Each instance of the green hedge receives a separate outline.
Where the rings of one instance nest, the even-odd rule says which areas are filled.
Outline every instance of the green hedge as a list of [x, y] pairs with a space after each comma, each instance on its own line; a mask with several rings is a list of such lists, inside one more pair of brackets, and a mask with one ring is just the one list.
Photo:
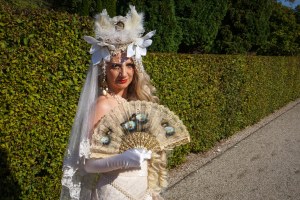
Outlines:
[[300, 57], [268, 57], [228, 55], [189, 55], [167, 54], [152, 54], [147, 56], [146, 62], [147, 70], [150, 74], [159, 92], [161, 103], [166, 105], [172, 110], [176, 112], [187, 126], [192, 138], [191, 144], [177, 149], [169, 161], [169, 166], [175, 166], [183, 161], [184, 157], [181, 155], [191, 152], [202, 152], [212, 147], [216, 142], [229, 136], [241, 129], [256, 122], [263, 117], [283, 106], [290, 101], [300, 97]]
[[[58, 199], [60, 190], [61, 169], [64, 152], [75, 113], [78, 99], [90, 58], [88, 54], [89, 45], [82, 40], [82, 35], [92, 35], [92, 23], [89, 18], [83, 18], [73, 15], [42, 10], [19, 10], [9, 7], [0, 0], [0, 86], [1, 90], [0, 107], [0, 189], [1, 199]], [[188, 152], [199, 152], [207, 150], [220, 140], [227, 137], [242, 128], [255, 122], [290, 101], [300, 96], [300, 57], [261, 57], [239, 56], [195, 55], [160, 54], [149, 54], [145, 60], [145, 66], [158, 90], [158, 94], [162, 104], [166, 105], [181, 117], [191, 134], [192, 140], [191, 144], [176, 149], [170, 160], [171, 167], [180, 163]]]
[[90, 46], [82, 39], [83, 35], [92, 35], [92, 21], [88, 18], [82, 18], [78, 16], [44, 10], [17, 10], [0, 1], [0, 55], [1, 65], [0, 86], [1, 90], [0, 107], [0, 145], [1, 168], [0, 199], [58, 199], [60, 188], [61, 170], [63, 157], [72, 123], [75, 115], [77, 103], [89, 63], [90, 56], [88, 50]]

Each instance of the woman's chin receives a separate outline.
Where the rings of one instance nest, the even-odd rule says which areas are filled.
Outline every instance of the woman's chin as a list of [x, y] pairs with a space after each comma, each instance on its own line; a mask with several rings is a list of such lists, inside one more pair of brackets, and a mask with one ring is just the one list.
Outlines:
[[129, 85], [127, 84], [117, 84], [114, 88], [113, 90], [116, 92], [117, 91], [119, 91], [127, 89]]

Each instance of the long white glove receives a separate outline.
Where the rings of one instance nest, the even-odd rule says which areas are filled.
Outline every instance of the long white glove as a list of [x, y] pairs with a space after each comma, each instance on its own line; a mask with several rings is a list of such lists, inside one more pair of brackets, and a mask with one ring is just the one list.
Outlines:
[[102, 173], [119, 169], [135, 168], [139, 168], [144, 160], [149, 159], [151, 158], [151, 154], [152, 154], [151, 150], [139, 149], [129, 149], [121, 154], [107, 158], [101, 159], [90, 159], [86, 160], [86, 162], [84, 168], [86, 172], [91, 173]]

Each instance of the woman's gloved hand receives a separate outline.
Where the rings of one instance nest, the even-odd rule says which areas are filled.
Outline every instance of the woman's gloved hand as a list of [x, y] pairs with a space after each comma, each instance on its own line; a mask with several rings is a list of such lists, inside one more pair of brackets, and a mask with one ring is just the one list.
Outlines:
[[125, 168], [123, 169], [132, 168], [139, 168], [144, 160], [149, 159], [151, 158], [151, 154], [152, 154], [151, 150], [139, 149], [129, 149], [121, 154], [107, 158], [101, 159], [90, 159], [86, 160], [86, 162], [84, 168], [86, 172], [91, 173], [102, 173], [115, 170]]

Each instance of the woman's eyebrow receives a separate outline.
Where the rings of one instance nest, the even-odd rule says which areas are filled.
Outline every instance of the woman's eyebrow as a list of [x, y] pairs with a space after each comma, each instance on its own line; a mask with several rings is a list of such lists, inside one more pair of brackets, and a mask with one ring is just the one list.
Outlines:
[[106, 64], [111, 65], [122, 65], [122, 63], [113, 62], [109, 62]]
[[[123, 62], [107, 62], [108, 65], [121, 65], [127, 61]], [[126, 64], [135, 64], [132, 62], [128, 63]]]
[[115, 62], [111, 62], [111, 64], [120, 65], [123, 63]]

